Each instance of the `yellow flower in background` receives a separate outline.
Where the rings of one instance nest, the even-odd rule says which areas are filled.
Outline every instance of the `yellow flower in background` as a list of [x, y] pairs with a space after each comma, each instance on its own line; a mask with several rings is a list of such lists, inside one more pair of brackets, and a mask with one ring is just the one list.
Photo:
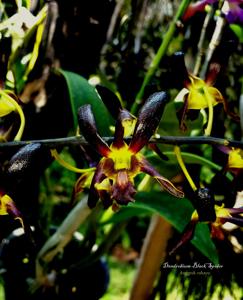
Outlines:
[[0, 90], [0, 116], [1, 118], [6, 116], [13, 112], [15, 112], [19, 115], [20, 121], [20, 125], [17, 133], [14, 138], [15, 141], [21, 140], [21, 136], [22, 137], [25, 125], [25, 117], [23, 111], [21, 107], [16, 100], [17, 98], [11, 91], [5, 90]]
[[205, 131], [205, 135], [207, 136], [211, 135], [212, 128], [213, 124], [213, 108], [218, 104], [222, 103], [225, 111], [227, 114], [237, 121], [239, 121], [239, 117], [233, 113], [229, 111], [226, 101], [221, 93], [218, 89], [213, 86], [216, 80], [216, 78], [220, 70], [220, 66], [214, 62], [210, 66], [208, 74], [206, 76], [205, 80], [193, 75], [188, 72], [186, 67], [184, 57], [184, 53], [178, 52], [176, 56], [178, 67], [183, 78], [183, 84], [184, 88], [182, 88], [175, 98], [175, 102], [183, 102], [183, 106], [180, 112], [180, 128], [185, 131], [186, 127], [185, 121], [189, 111], [192, 110], [197, 110], [208, 109], [207, 125]]
[[238, 148], [231, 148], [233, 149], [229, 151], [228, 163], [228, 167], [229, 169], [236, 168], [242, 168], [243, 170], [243, 150]]
[[219, 90], [214, 87], [213, 87], [208, 84], [203, 80], [198, 77], [191, 75], [189, 75], [190, 83], [188, 86], [188, 109], [204, 109], [209, 107], [210, 106], [214, 106], [220, 103], [224, 103], [223, 97]]

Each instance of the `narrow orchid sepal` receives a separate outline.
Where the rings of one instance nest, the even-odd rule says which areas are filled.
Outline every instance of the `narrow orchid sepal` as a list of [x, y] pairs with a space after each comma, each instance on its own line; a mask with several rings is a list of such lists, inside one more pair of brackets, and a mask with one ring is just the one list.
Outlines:
[[91, 105], [89, 104], [81, 106], [78, 110], [78, 121], [80, 130], [82, 134], [89, 143], [89, 144], [93, 146], [100, 155], [103, 156], [107, 157], [110, 152], [109, 146], [107, 144], [101, 137], [98, 133], [93, 113], [92, 114]]
[[141, 165], [141, 171], [151, 176], [157, 180], [162, 187], [163, 188], [168, 192], [174, 196], [179, 198], [183, 198], [184, 197], [184, 193], [180, 190], [175, 187], [172, 182], [171, 182], [166, 178], [161, 175], [160, 175], [158, 171], [154, 169], [155, 168], [148, 163], [145, 159], [143, 159]]
[[191, 220], [187, 225], [184, 230], [182, 234], [182, 236], [180, 240], [169, 253], [170, 257], [172, 255], [180, 248], [192, 239], [194, 234], [197, 222], [195, 220]]
[[133, 136], [129, 146], [129, 149], [135, 154], [138, 152], [147, 144], [151, 137], [155, 132], [160, 122], [165, 106], [168, 101], [168, 95], [164, 92], [158, 92], [153, 94], [148, 98], [143, 106], [139, 112], [138, 119], [135, 127]]
[[227, 208], [227, 209], [231, 215], [243, 214], [243, 207], [240, 207], [236, 208]]
[[95, 188], [96, 184], [97, 184], [103, 181], [106, 177], [103, 171], [103, 167], [102, 169], [103, 164], [101, 161], [97, 166], [97, 167], [91, 182], [89, 195], [88, 200], [88, 205], [90, 208], [94, 208], [96, 205], [99, 199], [99, 194], [97, 189]]
[[233, 224], [237, 225], [241, 227], [243, 227], [243, 217], [224, 217], [220, 218], [220, 220], [222, 223], [229, 222]]

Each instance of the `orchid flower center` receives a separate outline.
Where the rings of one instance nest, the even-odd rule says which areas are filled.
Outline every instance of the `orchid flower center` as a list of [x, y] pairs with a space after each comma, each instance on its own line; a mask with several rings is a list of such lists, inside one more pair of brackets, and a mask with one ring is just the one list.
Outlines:
[[125, 142], [124, 144], [121, 148], [117, 148], [112, 145], [110, 147], [111, 151], [108, 156], [108, 157], [112, 159], [114, 163], [114, 169], [117, 170], [115, 171], [124, 169], [126, 170], [130, 170], [131, 168], [131, 159], [134, 154], [130, 151], [127, 144]]

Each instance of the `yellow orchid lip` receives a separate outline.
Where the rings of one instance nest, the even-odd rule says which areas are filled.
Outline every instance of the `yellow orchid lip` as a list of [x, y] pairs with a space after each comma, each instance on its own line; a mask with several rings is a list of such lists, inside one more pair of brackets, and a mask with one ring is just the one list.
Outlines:
[[187, 86], [189, 92], [188, 103], [188, 109], [203, 109], [209, 107], [210, 103], [213, 106], [223, 102], [223, 97], [219, 90], [211, 86], [210, 86], [203, 80], [198, 77], [191, 75], [189, 75], [191, 82], [188, 87]]
[[208, 109], [208, 115], [207, 126], [205, 130], [205, 135], [210, 137], [211, 133], [213, 124], [213, 107], [220, 103], [222, 103], [225, 111], [229, 116], [236, 120], [240, 118], [234, 113], [229, 111], [228, 105], [220, 91], [215, 87], [213, 85], [220, 70], [220, 65], [215, 63], [210, 64], [209, 72], [204, 80], [200, 78], [189, 73], [186, 68], [184, 56], [183, 54], [179, 54], [177, 60], [179, 59], [178, 66], [179, 64], [181, 72], [183, 75], [183, 86], [184, 86], [175, 98], [175, 102], [184, 102], [183, 106], [178, 113], [180, 116], [180, 127], [184, 132], [187, 128], [185, 121], [189, 114], [188, 110], [199, 110]]
[[228, 163], [228, 167], [229, 169], [238, 168], [240, 169], [243, 168], [243, 151], [242, 149], [234, 148], [230, 151], [229, 152]]
[[21, 107], [20, 106], [20, 105], [8, 94], [12, 92], [5, 90], [0, 90], [0, 117], [3, 117], [15, 111], [19, 114], [20, 120], [20, 126], [18, 131], [15, 137], [14, 138], [15, 141], [17, 141], [21, 140], [25, 126], [25, 117]]

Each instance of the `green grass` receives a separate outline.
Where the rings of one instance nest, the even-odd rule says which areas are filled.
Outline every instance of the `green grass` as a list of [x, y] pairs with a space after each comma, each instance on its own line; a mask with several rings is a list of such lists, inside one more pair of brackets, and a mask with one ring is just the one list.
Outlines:
[[110, 269], [110, 283], [108, 289], [106, 293], [101, 299], [102, 300], [127, 300], [129, 297], [130, 290], [132, 286], [135, 274], [135, 266], [127, 263], [124, 263], [118, 262], [111, 258], [109, 258], [108, 262]]
[[3, 284], [1, 280], [0, 282], [0, 300], [5, 300], [5, 298], [4, 289], [2, 284]]

